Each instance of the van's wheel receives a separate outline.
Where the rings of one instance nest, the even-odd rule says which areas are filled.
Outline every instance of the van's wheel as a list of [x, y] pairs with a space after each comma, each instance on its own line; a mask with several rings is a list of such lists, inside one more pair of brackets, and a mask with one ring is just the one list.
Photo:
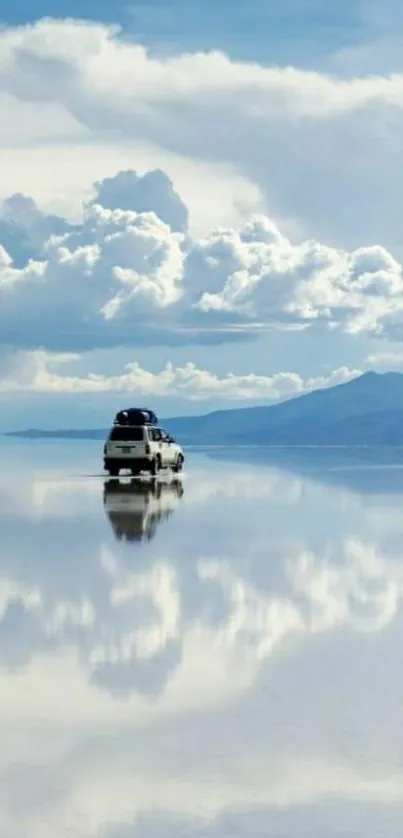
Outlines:
[[131, 469], [131, 473], [133, 477], [137, 477], [140, 473], [140, 469], [137, 467], [132, 467]]
[[153, 460], [151, 464], [150, 471], [153, 476], [156, 476], [158, 472], [161, 468], [161, 459], [159, 455], [157, 455]]
[[179, 454], [176, 461], [173, 466], [173, 472], [178, 473], [182, 471], [184, 459], [182, 455], [180, 454]]
[[120, 470], [119, 467], [113, 466], [114, 467], [109, 467], [109, 469], [108, 470], [111, 477], [118, 477], [119, 475]]

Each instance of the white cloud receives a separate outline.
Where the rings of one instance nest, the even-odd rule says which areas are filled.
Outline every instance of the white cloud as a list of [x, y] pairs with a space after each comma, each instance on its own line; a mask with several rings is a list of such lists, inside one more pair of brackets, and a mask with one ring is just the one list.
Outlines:
[[205, 312], [219, 312], [236, 313], [251, 321], [259, 319], [268, 322], [285, 322], [311, 325], [316, 320], [325, 320], [334, 326], [341, 325], [346, 331], [377, 333], [387, 330], [387, 318], [402, 310], [403, 302], [403, 281], [401, 265], [381, 246], [361, 248], [351, 253], [329, 247], [313, 240], [293, 245], [267, 217], [255, 217], [240, 231], [219, 231], [200, 243], [195, 249], [207, 280], [208, 290], [201, 295], [196, 307]]
[[[1, 124], [0, 127], [0, 161], [2, 172], [0, 187], [0, 200], [16, 191], [31, 195], [46, 212], [57, 212], [73, 221], [81, 221], [83, 199], [91, 199], [93, 192], [93, 183], [107, 177], [113, 177], [117, 171], [135, 169], [143, 172], [160, 167], [174, 180], [190, 211], [190, 230], [195, 236], [206, 235], [215, 226], [223, 223], [230, 226], [237, 225], [249, 216], [251, 212], [264, 210], [264, 202], [259, 188], [231, 166], [224, 164], [216, 164], [175, 155], [146, 143], [116, 138], [113, 143], [107, 143], [105, 137], [96, 140], [96, 144], [65, 139], [54, 144], [49, 136], [42, 144], [38, 141], [21, 144], [22, 130], [20, 126], [5, 148], [1, 148]], [[23, 125], [30, 124], [28, 118], [20, 120]], [[57, 113], [54, 117], [57, 123]]]
[[[102, 120], [103, 114], [92, 109], [85, 116], [80, 107], [89, 96], [97, 93], [103, 107], [109, 94], [109, 108], [119, 113], [122, 105], [129, 105], [132, 118], [141, 114], [147, 125], [156, 120], [156, 112], [146, 112], [145, 104], [163, 104], [169, 96], [172, 101], [192, 102], [197, 95], [210, 93], [213, 105], [222, 96], [226, 102], [235, 93], [242, 93], [240, 108], [259, 118], [276, 106], [281, 113], [285, 107], [307, 116], [319, 116], [351, 110], [381, 98], [401, 104], [401, 88], [399, 79], [380, 78], [359, 80], [355, 83], [323, 76], [315, 72], [261, 66], [257, 64], [233, 61], [221, 52], [181, 54], [164, 58], [151, 56], [144, 46], [123, 41], [117, 28], [84, 21], [43, 19], [30, 26], [2, 30], [1, 65], [3, 90], [24, 101], [62, 101], [68, 113], [76, 110], [80, 122]], [[279, 102], [277, 97], [280, 90], [286, 94], [286, 102]], [[141, 74], [143, 83], [140, 87], [135, 84]], [[265, 101], [265, 96], [271, 94], [274, 100]], [[306, 84], [300, 85], [301, 78]]]
[[[16, 127], [22, 123], [17, 111], [35, 105], [43, 116], [35, 130], [53, 139], [58, 119], [69, 141], [112, 144], [134, 141], [152, 145], [178, 157], [231, 166], [263, 189], [274, 217], [295, 217], [310, 235], [316, 235], [340, 246], [357, 247], [366, 239], [383, 242], [387, 247], [400, 247], [400, 201], [394, 197], [402, 192], [403, 180], [400, 163], [400, 149], [403, 126], [403, 78], [400, 74], [352, 78], [249, 63], [234, 62], [221, 52], [182, 54], [167, 57], [153, 56], [142, 46], [126, 41], [115, 29], [87, 22], [41, 20], [31, 27], [5, 30], [0, 34], [0, 87], [12, 106]], [[32, 130], [28, 119], [24, 120], [28, 133]]]
[[[154, 320], [160, 315], [160, 329], [164, 310], [178, 301], [182, 295], [181, 285], [184, 257], [182, 248], [183, 234], [175, 233], [153, 213], [105, 209], [96, 204], [86, 207], [83, 226], [64, 235], [51, 237], [41, 245], [47, 258], [29, 261], [24, 267], [16, 268], [4, 248], [0, 246], [0, 293], [4, 328], [3, 337], [9, 344], [57, 345], [59, 338], [66, 348], [73, 349], [84, 343], [88, 347], [122, 342], [137, 343], [135, 323], [143, 325], [147, 317]], [[134, 331], [132, 336], [119, 338], [119, 329], [125, 326]], [[112, 322], [114, 330], [107, 327]]]
[[397, 348], [395, 349], [391, 348], [390, 350], [369, 354], [365, 360], [365, 364], [372, 368], [389, 371], [392, 370], [402, 370], [403, 366], [403, 352]]
[[[352, 78], [233, 61], [222, 53], [155, 56], [105, 26], [86, 22], [42, 20], [30, 26], [0, 32], [0, 102], [11, 118], [0, 129], [0, 164], [15, 195], [5, 204], [0, 229], [0, 333], [4, 343], [21, 349], [72, 352], [117, 346], [203, 344], [248, 338], [271, 329], [338, 329], [342, 332], [400, 340], [403, 336], [403, 287], [401, 262], [386, 248], [400, 245], [400, 202], [394, 197], [403, 191], [400, 150], [403, 127], [403, 75]], [[44, 161], [55, 153], [61, 181], [52, 173], [56, 199], [63, 201], [64, 189], [82, 182], [84, 205], [73, 231], [66, 219], [41, 212], [27, 197], [20, 178], [47, 180]], [[144, 165], [148, 153], [157, 169], [159, 153], [175, 167], [175, 189], [185, 189], [186, 204], [161, 170], [139, 175], [135, 155], [138, 144]], [[211, 226], [200, 235], [191, 223], [199, 192], [205, 223], [211, 210]], [[269, 215], [252, 214], [265, 194]], [[89, 195], [89, 171], [99, 182], [94, 195]], [[243, 221], [237, 226], [221, 226], [229, 216]], [[69, 157], [69, 148], [85, 155], [81, 158]]]
[[21, 392], [32, 393], [91, 394], [112, 392], [133, 393], [162, 397], [172, 396], [193, 400], [205, 401], [218, 398], [236, 401], [243, 401], [260, 399], [271, 402], [345, 382], [359, 375], [361, 371], [344, 367], [334, 370], [327, 376], [303, 379], [299, 374], [291, 372], [281, 372], [268, 377], [251, 373], [243, 376], [231, 373], [221, 376], [188, 362], [182, 366], [174, 367], [169, 361], [161, 371], [154, 373], [142, 368], [138, 362], [129, 363], [122, 374], [111, 376], [92, 374], [81, 376], [61, 374], [59, 366], [79, 360], [79, 356], [47, 353], [40, 351], [12, 353], [5, 357], [0, 372], [0, 392], [6, 393]]
[[186, 233], [189, 223], [189, 214], [186, 206], [172, 187], [172, 183], [166, 174], [161, 170], [149, 171], [142, 176], [135, 172], [129, 170], [119, 172], [116, 176], [104, 179], [96, 183], [96, 198], [91, 202], [111, 210], [134, 211], [138, 213], [154, 213], [175, 232]]
[[82, 223], [73, 225], [58, 216], [43, 214], [32, 200], [17, 194], [4, 203], [0, 229], [0, 324], [3, 343], [27, 349], [42, 347], [56, 352], [152, 343], [167, 344], [235, 340], [268, 328], [336, 328], [351, 333], [403, 337], [403, 281], [401, 265], [381, 246], [367, 246], [351, 252], [333, 248], [312, 239], [294, 244], [267, 215], [255, 215], [238, 230], [219, 228], [197, 241], [187, 231], [188, 210], [163, 172], [153, 171], [141, 176], [128, 170], [98, 183], [94, 198], [83, 206]]

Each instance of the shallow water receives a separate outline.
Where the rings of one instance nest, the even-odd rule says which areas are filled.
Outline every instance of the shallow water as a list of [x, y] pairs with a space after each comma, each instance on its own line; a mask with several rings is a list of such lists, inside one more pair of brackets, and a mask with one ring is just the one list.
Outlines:
[[99, 443], [2, 442], [0, 490], [0, 837], [9, 838], [233, 838], [240, 836], [401, 838], [403, 823], [403, 469], [353, 462], [294, 456], [251, 459], [244, 453], [237, 462], [216, 452], [191, 452], [181, 479], [167, 475], [158, 481], [106, 481], [100, 469]]

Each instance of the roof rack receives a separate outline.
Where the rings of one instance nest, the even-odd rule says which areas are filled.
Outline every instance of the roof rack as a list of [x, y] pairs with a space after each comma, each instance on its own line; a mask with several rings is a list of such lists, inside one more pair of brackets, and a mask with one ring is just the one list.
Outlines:
[[139, 422], [122, 423], [116, 420], [116, 419], [112, 422], [113, 426], [122, 427], [159, 427], [159, 422], [157, 425], [155, 422], [151, 422], [147, 421]]
[[159, 424], [158, 416], [152, 410], [145, 408], [138, 408], [134, 407], [120, 410], [116, 413], [113, 424], [116, 425], [123, 425], [140, 426], [144, 425], [155, 426]]

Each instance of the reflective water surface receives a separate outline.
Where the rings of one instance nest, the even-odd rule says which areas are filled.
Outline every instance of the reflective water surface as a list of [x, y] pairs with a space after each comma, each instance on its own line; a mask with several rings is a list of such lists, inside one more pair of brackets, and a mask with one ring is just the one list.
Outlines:
[[165, 475], [159, 480], [106, 480], [101, 472], [98, 443], [0, 443], [0, 838], [191, 838], [236, 838], [240, 836], [401, 838], [403, 827], [403, 469], [362, 463], [340, 464], [336, 456], [320, 464], [320, 456], [262, 458], [198, 452], [189, 455], [183, 476]]

